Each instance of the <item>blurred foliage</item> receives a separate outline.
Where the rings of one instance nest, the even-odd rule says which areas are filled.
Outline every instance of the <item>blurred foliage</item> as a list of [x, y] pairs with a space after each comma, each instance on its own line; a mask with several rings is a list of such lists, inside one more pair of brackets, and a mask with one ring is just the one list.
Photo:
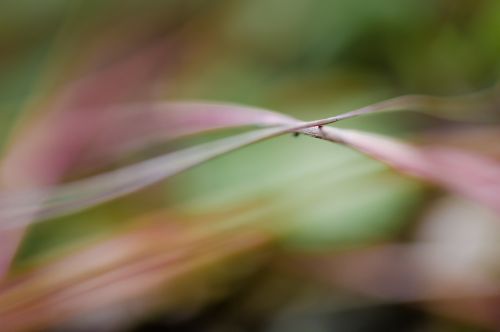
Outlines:
[[[165, 68], [158, 68], [160, 77], [147, 97], [157, 99], [201, 99], [234, 102], [278, 110], [305, 119], [331, 116], [376, 101], [406, 93], [456, 94], [472, 92], [494, 86], [500, 73], [500, 2], [493, 0], [377, 0], [211, 0], [119, 1], [5, 0], [0, 3], [0, 145], [4, 151], [23, 137], [16, 134], [17, 125], [47, 113], [70, 84], [159, 43], [169, 43]], [[268, 234], [266, 240], [287, 253], [338, 251], [392, 241], [405, 240], [435, 192], [424, 184], [395, 173], [379, 163], [339, 146], [302, 137], [287, 136], [242, 149], [197, 167], [151, 188], [88, 211], [31, 226], [15, 261], [15, 273], [22, 273], [68, 253], [133, 228], [139, 217], [152, 211], [162, 210], [181, 219], [183, 227], [198, 227], [209, 232], [232, 232], [253, 227]], [[256, 293], [242, 291], [203, 311], [164, 323], [164, 316], [144, 324], [143, 331], [149, 327], [220, 331], [255, 330], [272, 331], [388, 331], [418, 326], [427, 331], [474, 331], [467, 326], [442, 318], [428, 317], [425, 309], [377, 304], [374, 309], [338, 309], [350, 301], [366, 303], [350, 293], [341, 305], [324, 304], [325, 298], [340, 296], [337, 292], [290, 275], [282, 276], [285, 291], [275, 298], [286, 297], [303, 283], [305, 298], [321, 298], [321, 304], [285, 300], [264, 315], [257, 315], [243, 324], [240, 316], [251, 315], [243, 309], [226, 322], [221, 317], [253, 296], [261, 297], [250, 311], [254, 313], [275, 295], [265, 295], [267, 279], [284, 272], [270, 263], [261, 263], [260, 268], [251, 267], [245, 286]], [[433, 128], [438, 121], [419, 115], [382, 115], [349, 121], [341, 125], [411, 138], [422, 128]], [[187, 290], [203, 278], [203, 272], [195, 271]], [[153, 149], [156, 154], [167, 151], [173, 147], [161, 145]], [[146, 154], [137, 154], [125, 162], [144, 159]], [[394, 316], [410, 317], [403, 323]], [[267, 276], [259, 280], [256, 270]], [[210, 134], [192, 140], [207, 140]], [[123, 165], [122, 159], [111, 166]], [[175, 148], [186, 143], [175, 142]]]

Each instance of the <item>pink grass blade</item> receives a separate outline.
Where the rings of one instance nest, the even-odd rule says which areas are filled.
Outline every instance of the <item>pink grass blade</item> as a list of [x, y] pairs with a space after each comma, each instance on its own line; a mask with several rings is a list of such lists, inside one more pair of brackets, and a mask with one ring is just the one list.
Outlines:
[[[479, 179], [472, 177], [467, 181], [447, 176], [447, 167], [443, 160], [436, 163], [439, 158], [415, 146], [377, 135], [333, 128], [313, 128], [339, 120], [335, 117], [309, 122], [294, 122], [290, 118], [274, 113], [255, 111], [259, 113], [224, 125], [221, 123], [216, 126], [226, 126], [260, 124], [266, 123], [273, 124], [282, 122], [282, 127], [261, 130], [202, 145], [170, 154], [81, 181], [55, 188], [53, 192], [33, 191], [29, 193], [31, 197], [48, 195], [43, 208], [39, 211], [24, 200], [26, 193], [20, 194], [19, 199], [13, 198], [3, 200], [4, 208], [2, 214], [3, 226], [17, 224], [18, 216], [35, 213], [40, 220], [78, 211], [140, 189], [148, 185], [169, 177], [198, 164], [249, 144], [253, 143], [292, 131], [301, 131], [306, 134], [350, 146], [378, 160], [383, 161], [402, 173], [416, 176], [485, 203], [497, 210], [497, 198], [491, 194], [500, 190], [493, 181], [493, 188], [476, 190], [466, 189]], [[482, 168], [487, 169], [490, 177], [496, 179], [497, 173], [493, 172], [491, 162], [486, 162], [482, 157], [477, 160], [476, 155], [460, 151], [454, 154], [459, 155], [459, 159], [476, 160], [475, 164], [470, 161], [461, 172], [476, 172]], [[232, 111], [237, 113], [242, 110], [233, 106]], [[262, 118], [263, 114], [270, 117], [267, 121]], [[216, 114], [216, 110], [211, 110], [212, 116]], [[253, 109], [244, 109], [251, 114]]]
[[493, 158], [468, 150], [449, 147], [436, 144], [428, 146], [417, 146], [379, 135], [351, 130], [341, 130], [326, 127], [321, 129], [308, 129], [310, 135], [349, 146], [377, 160], [382, 161], [401, 173], [419, 178], [448, 190], [469, 198], [487, 206], [500, 215], [500, 162]]

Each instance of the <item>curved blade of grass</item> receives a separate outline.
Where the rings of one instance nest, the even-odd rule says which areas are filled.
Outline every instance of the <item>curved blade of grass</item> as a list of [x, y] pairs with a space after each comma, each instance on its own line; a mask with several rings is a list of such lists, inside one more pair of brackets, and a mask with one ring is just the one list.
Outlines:
[[424, 95], [407, 95], [394, 98], [373, 104], [336, 116], [336, 121], [352, 118], [363, 115], [385, 112], [400, 111], [404, 110], [421, 112], [437, 118], [478, 123], [489, 123], [499, 120], [500, 115], [496, 107], [498, 100], [498, 90], [500, 86], [467, 95], [452, 97], [440, 97]]
[[[95, 166], [100, 163], [115, 159], [127, 153], [140, 149], [153, 143], [163, 142], [184, 136], [217, 129], [243, 125], [279, 125], [288, 120], [293, 121], [294, 119], [275, 112], [259, 108], [224, 103], [202, 102], [172, 102], [129, 105], [125, 106], [121, 105], [106, 109], [98, 124], [101, 129], [90, 144], [93, 148], [90, 152], [82, 161]], [[498, 120], [499, 116], [495, 108], [495, 102], [498, 96], [496, 87], [468, 95], [453, 97], [440, 97], [421, 95], [408, 95], [394, 98], [373, 104], [351, 111], [315, 122], [316, 125], [323, 125], [364, 115], [397, 111], [418, 111], [439, 118], [459, 121], [476, 122], [489, 122]]]
[[419, 178], [476, 201], [491, 208], [496, 213], [500, 214], [500, 162], [490, 157], [467, 150], [448, 147], [436, 144], [428, 146], [416, 146], [379, 135], [351, 130], [339, 130], [335, 128], [324, 127], [320, 129], [312, 128], [303, 131], [309, 135], [334, 142], [344, 144], [361, 152], [377, 160], [382, 161], [401, 173]]
[[199, 102], [165, 102], [163, 103], [155, 103], [135, 104], [124, 106], [118, 106], [105, 110], [107, 114], [102, 117], [100, 125], [101, 129], [91, 142], [92, 147], [81, 162], [84, 166], [89, 165], [94, 167], [106, 162], [116, 160], [123, 156], [156, 143], [163, 143], [191, 135], [225, 128], [243, 126], [272, 126], [295, 121], [294, 119], [282, 114], [262, 109], [221, 103]]
[[[2, 226], [14, 226], [21, 216], [36, 214], [38, 221], [78, 211], [124, 195], [176, 174], [198, 164], [249, 144], [293, 131], [301, 131], [305, 134], [348, 145], [362, 152], [387, 163], [403, 173], [415, 175], [454, 190], [458, 189], [466, 194], [482, 201], [487, 200], [488, 205], [496, 204], [496, 200], [486, 193], [473, 193], [452, 179], [444, 181], [436, 167], [425, 161], [427, 156], [414, 147], [378, 136], [351, 131], [329, 128], [326, 136], [324, 130], [310, 128], [324, 125], [354, 116], [363, 114], [367, 111], [359, 110], [342, 115], [310, 122], [297, 122], [286, 116], [270, 112], [261, 113], [258, 109], [244, 108], [247, 113], [257, 112], [243, 121], [243, 117], [237, 121], [221, 126], [261, 124], [276, 124], [280, 122], [285, 126], [261, 130], [201, 145], [153, 159], [84, 180], [57, 187], [53, 192], [41, 190], [12, 194], [4, 194], [0, 202]], [[47, 196], [42, 208], [32, 205], [26, 198], [41, 197]], [[237, 114], [242, 110], [235, 107], [231, 110]], [[211, 127], [205, 123], [198, 129]], [[271, 120], [264, 118], [263, 114], [269, 116]], [[197, 108], [196, 104], [189, 106]], [[467, 155], [461, 153], [461, 158]]]
[[[133, 192], [226, 153], [259, 141], [320, 124], [328, 123], [329, 119], [304, 123], [276, 113], [258, 111], [250, 108], [242, 109], [233, 108], [233, 112], [244, 114], [235, 121], [230, 121], [220, 118], [222, 122], [227, 121], [226, 127], [238, 125], [267, 124], [276, 124], [281, 122], [284, 126], [259, 130], [204, 144], [155, 158], [103, 174], [53, 188], [27, 190], [0, 193], [0, 227], [19, 227], [23, 225], [33, 223], [35, 218], [38, 221], [56, 217], [79, 211], [127, 194]], [[205, 127], [212, 128], [208, 122]]]
[[[75, 212], [135, 191], [162, 180], [203, 162], [244, 146], [275, 135], [281, 131], [273, 128], [260, 130], [213, 142], [204, 144], [169, 154], [83, 180], [57, 187], [53, 189], [22, 191], [15, 193], [3, 193], [0, 197], [0, 215], [1, 227], [12, 226], [21, 226], [18, 221], [27, 220], [26, 216], [32, 216], [39, 220], [51, 218]], [[40, 198], [44, 202], [41, 207], [32, 202], [39, 202]]]

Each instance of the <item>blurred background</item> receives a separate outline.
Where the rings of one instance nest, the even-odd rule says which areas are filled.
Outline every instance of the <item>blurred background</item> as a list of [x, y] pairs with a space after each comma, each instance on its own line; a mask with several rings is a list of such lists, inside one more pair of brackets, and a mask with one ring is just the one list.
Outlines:
[[[391, 170], [383, 164], [345, 147], [307, 137], [287, 135], [240, 149], [137, 192], [78, 213], [0, 232], [0, 273], [0, 325], [4, 331], [495, 331], [500, 329], [500, 216], [481, 205]], [[152, 121], [139, 110], [135, 120], [122, 127], [102, 116], [105, 110], [169, 100], [197, 100], [229, 102], [275, 110], [305, 120], [327, 117], [403, 94], [464, 95], [494, 88], [500, 73], [500, 2], [495, 0], [210, 0], [119, 1], [5, 0], [0, 2], [0, 139], [2, 188], [6, 190], [56, 185], [114, 169], [189, 146], [241, 132], [237, 129], [214, 131], [165, 142], [155, 139], [140, 141], [151, 133]], [[498, 129], [407, 112], [374, 115], [341, 122], [337, 125], [416, 141], [436, 140], [484, 151], [498, 160]], [[123, 149], [139, 140], [141, 148]]]

